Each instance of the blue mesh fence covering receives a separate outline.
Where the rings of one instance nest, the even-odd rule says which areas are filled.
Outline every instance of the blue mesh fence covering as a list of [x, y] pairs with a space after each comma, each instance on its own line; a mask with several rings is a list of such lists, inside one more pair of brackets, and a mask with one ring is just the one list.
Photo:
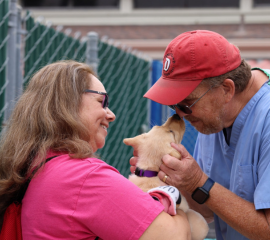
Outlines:
[[[155, 125], [159, 125], [163, 124], [166, 119], [167, 118], [163, 119], [164, 114], [165, 115], [170, 116], [176, 112], [163, 107], [159, 104], [152, 101], [151, 102], [151, 122], [152, 126]], [[193, 126], [191, 126], [189, 122], [185, 120], [186, 128], [185, 133], [183, 139], [181, 143], [184, 145], [191, 155], [193, 154], [198, 132]], [[160, 78], [162, 71], [162, 62], [158, 61], [153, 61], [153, 67], [152, 72], [153, 70], [152, 79], [152, 85]], [[162, 112], [166, 110], [165, 114]]]

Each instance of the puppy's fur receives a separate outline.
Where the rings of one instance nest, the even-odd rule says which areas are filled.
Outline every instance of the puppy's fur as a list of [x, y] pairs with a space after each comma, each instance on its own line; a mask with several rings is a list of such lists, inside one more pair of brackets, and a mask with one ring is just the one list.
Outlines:
[[[138, 154], [138, 159], [137, 166], [141, 169], [154, 171], [158, 172], [161, 164], [161, 159], [165, 154], [169, 154], [181, 160], [181, 156], [178, 151], [171, 147], [170, 142], [180, 143], [183, 137], [185, 130], [185, 125], [183, 119], [179, 118], [176, 114], [171, 117], [161, 126], [155, 126], [147, 133], [142, 134], [137, 136], [133, 138], [128, 138], [123, 141], [126, 145], [132, 146]], [[205, 220], [202, 215], [190, 209], [186, 200], [182, 195], [182, 199], [181, 204], [176, 207], [181, 208], [187, 215], [191, 228], [192, 240], [203, 240], [206, 236], [209, 229], [207, 224]], [[159, 186], [166, 185], [163, 181], [160, 180], [158, 176], [154, 177], [139, 177], [134, 174], [129, 176], [129, 180], [146, 192], [151, 189]]]

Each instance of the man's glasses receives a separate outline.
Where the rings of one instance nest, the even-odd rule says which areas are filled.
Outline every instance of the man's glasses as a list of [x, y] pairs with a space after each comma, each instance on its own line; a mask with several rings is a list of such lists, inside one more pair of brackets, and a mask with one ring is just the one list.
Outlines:
[[107, 108], [109, 105], [109, 97], [107, 93], [103, 92], [96, 91], [92, 90], [87, 90], [89, 89], [83, 91], [86, 92], [99, 94], [104, 96], [102, 103], [102, 107], [105, 108]]
[[181, 104], [170, 105], [167, 107], [169, 107], [174, 110], [175, 110], [176, 107], [180, 110], [186, 114], [191, 114], [192, 112], [191, 107], [195, 105], [194, 104], [198, 102], [205, 94], [213, 88], [213, 86], [211, 86], [203, 95], [196, 100], [193, 104], [189, 106]]

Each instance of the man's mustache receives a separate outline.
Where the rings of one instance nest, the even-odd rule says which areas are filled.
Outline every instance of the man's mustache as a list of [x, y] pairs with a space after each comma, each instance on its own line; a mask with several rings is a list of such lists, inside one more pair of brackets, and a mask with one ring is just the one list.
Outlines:
[[192, 117], [188, 116], [184, 116], [185, 119], [190, 122], [198, 121], [200, 119]]

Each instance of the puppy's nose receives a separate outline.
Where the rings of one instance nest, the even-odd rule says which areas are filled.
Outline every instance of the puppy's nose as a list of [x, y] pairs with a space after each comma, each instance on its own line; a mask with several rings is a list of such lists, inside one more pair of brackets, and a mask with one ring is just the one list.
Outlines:
[[174, 114], [173, 117], [174, 119], [179, 120], [181, 119], [179, 115], [178, 114]]

